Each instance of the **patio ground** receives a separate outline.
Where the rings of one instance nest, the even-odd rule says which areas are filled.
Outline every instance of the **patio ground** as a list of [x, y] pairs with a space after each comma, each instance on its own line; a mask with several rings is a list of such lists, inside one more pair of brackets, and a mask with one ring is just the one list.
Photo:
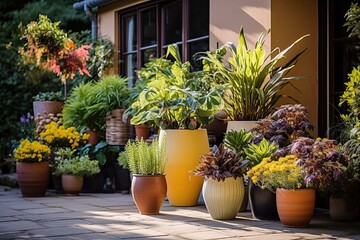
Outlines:
[[166, 201], [162, 207], [160, 215], [139, 215], [130, 195], [117, 193], [111, 194], [82, 194], [76, 197], [56, 194], [48, 190], [46, 197], [38, 198], [22, 198], [19, 188], [12, 188], [5, 186], [0, 186], [0, 239], [193, 239], [321, 239], [360, 239], [360, 221], [351, 223], [334, 222], [329, 219], [328, 211], [321, 209], [316, 209], [315, 215], [308, 228], [291, 228], [283, 227], [279, 221], [261, 221], [252, 219], [250, 212], [239, 213], [236, 219], [231, 221], [224, 221], [212, 220], [201, 200], [198, 206], [190, 207], [173, 207]]

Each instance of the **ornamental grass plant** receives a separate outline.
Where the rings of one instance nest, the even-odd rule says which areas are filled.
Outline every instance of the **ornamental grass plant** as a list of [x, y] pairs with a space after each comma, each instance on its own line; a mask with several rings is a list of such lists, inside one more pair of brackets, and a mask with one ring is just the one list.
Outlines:
[[20, 145], [16, 149], [14, 154], [14, 158], [19, 162], [41, 162], [48, 161], [50, 157], [51, 150], [47, 145], [43, 144], [38, 141], [32, 141], [32, 142], [26, 139], [25, 139], [20, 142]]

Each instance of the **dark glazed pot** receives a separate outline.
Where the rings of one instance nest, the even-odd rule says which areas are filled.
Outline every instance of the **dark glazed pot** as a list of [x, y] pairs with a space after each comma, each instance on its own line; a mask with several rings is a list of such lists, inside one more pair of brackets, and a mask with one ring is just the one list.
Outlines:
[[249, 181], [249, 196], [250, 206], [253, 217], [262, 220], [278, 220], [279, 218], [276, 205], [276, 194], [267, 189], [262, 189], [254, 184], [252, 181]]
[[129, 192], [131, 187], [131, 183], [130, 174], [129, 170], [124, 168], [117, 163], [114, 163], [114, 172], [115, 186], [115, 190], [124, 193]]

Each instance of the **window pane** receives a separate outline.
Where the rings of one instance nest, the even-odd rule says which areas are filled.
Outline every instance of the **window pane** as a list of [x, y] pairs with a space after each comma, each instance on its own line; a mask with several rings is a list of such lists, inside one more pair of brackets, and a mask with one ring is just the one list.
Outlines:
[[131, 87], [133, 82], [134, 84], [136, 73], [135, 74], [136, 67], [136, 63], [137, 61], [136, 54], [129, 54], [124, 56], [125, 64], [125, 76], [129, 77], [129, 84]]
[[190, 43], [188, 45], [188, 51], [189, 59], [194, 71], [198, 71], [202, 70], [202, 64], [200, 60], [196, 60], [202, 55], [198, 54], [194, 55], [195, 53], [204, 52], [208, 51], [209, 47], [209, 45], [208, 40], [202, 40], [202, 41]]
[[182, 6], [181, 2], [177, 2], [173, 4], [165, 7], [164, 8], [164, 33], [163, 31], [164, 39], [164, 45], [165, 45], [178, 42], [182, 40]]
[[189, 36], [189, 39], [191, 39], [209, 35], [209, 0], [197, 0], [195, 1], [189, 1], [189, 28], [188, 32]]
[[141, 43], [142, 47], [151, 45], [156, 44], [156, 33], [157, 35], [156, 26], [156, 8], [152, 8], [144, 11], [141, 14], [141, 39]]
[[136, 35], [136, 20], [135, 16], [128, 16], [130, 17], [126, 17], [124, 21], [125, 25], [125, 52], [128, 52], [136, 50], [137, 46]]
[[156, 52], [156, 48], [151, 48], [141, 51], [142, 57], [142, 67], [144, 64], [145, 63], [149, 62], [149, 59], [155, 58], [157, 56]]

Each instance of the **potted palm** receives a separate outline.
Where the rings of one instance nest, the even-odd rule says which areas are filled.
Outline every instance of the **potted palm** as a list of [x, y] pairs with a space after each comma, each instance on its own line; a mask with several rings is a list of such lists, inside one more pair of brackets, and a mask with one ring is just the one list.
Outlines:
[[71, 148], [61, 148], [54, 153], [58, 156], [55, 157], [56, 167], [54, 174], [57, 175], [61, 175], [62, 185], [64, 192], [69, 195], [79, 195], [80, 192], [83, 186], [83, 177], [95, 174], [101, 172], [97, 161], [91, 161], [87, 155], [81, 156], [76, 156], [75, 154], [76, 150], [72, 150]]
[[166, 138], [166, 152], [169, 157], [166, 167], [166, 178], [168, 186], [168, 198], [171, 205], [178, 206], [192, 206], [197, 204], [203, 181], [201, 177], [194, 176], [190, 181], [189, 176], [189, 171], [194, 170], [198, 156], [208, 153], [210, 149], [206, 129], [200, 127], [206, 125], [213, 119], [213, 115], [220, 109], [222, 103], [221, 96], [222, 88], [219, 86], [212, 86], [203, 81], [203, 73], [199, 72], [191, 72], [191, 67], [189, 62], [182, 63], [177, 45], [170, 45], [167, 52], [167, 56], [171, 56], [175, 60], [165, 69], [159, 68], [155, 68], [156, 77], [152, 81], [147, 83], [147, 87], [140, 93], [137, 101], [138, 106], [141, 106], [136, 112], [131, 119], [131, 124], [138, 124], [152, 122], [161, 128], [160, 135], [160, 139]]
[[[240, 28], [239, 41], [237, 46], [232, 43], [227, 43], [215, 52], [208, 52], [202, 59], [209, 67], [216, 82], [225, 83], [226, 89], [223, 96], [224, 100], [224, 110], [227, 114], [229, 119], [227, 131], [234, 129], [244, 128], [249, 130], [255, 126], [255, 121], [267, 117], [273, 110], [277, 101], [286, 96], [278, 92], [288, 84], [290, 80], [299, 77], [284, 77], [295, 65], [298, 58], [302, 53], [298, 54], [283, 66], [278, 67], [278, 62], [285, 57], [286, 53], [306, 36], [301, 37], [285, 49], [281, 51], [277, 48], [267, 55], [264, 48], [265, 39], [269, 31], [261, 33], [256, 42], [254, 49], [249, 49], [245, 36], [244, 29]], [[230, 55], [227, 59], [226, 63], [223, 62], [223, 57], [227, 50]], [[274, 56], [277, 51], [278, 53]]]
[[133, 176], [131, 187], [131, 192], [135, 203], [138, 209], [141, 214], [159, 214], [160, 209], [166, 197], [167, 187], [165, 175], [165, 168], [167, 157], [165, 149], [164, 140], [159, 142], [156, 138], [150, 145], [142, 139], [136, 139], [135, 143], [130, 141], [126, 145], [125, 150], [128, 166]]
[[16, 149], [14, 155], [15, 160], [16, 158], [16, 168], [17, 178], [21, 191], [23, 197], [41, 197], [45, 195], [46, 191], [49, 181], [49, 162], [51, 150], [49, 147], [43, 144], [38, 141], [30, 141], [24, 138]]
[[239, 211], [244, 197], [244, 191], [243, 174], [245, 170], [246, 162], [242, 159], [241, 154], [226, 148], [220, 144], [220, 148], [214, 147], [212, 152], [201, 156], [200, 161], [195, 171], [191, 171], [194, 175], [206, 177], [203, 185], [202, 192], [205, 204], [212, 218], [223, 220], [234, 219]]

